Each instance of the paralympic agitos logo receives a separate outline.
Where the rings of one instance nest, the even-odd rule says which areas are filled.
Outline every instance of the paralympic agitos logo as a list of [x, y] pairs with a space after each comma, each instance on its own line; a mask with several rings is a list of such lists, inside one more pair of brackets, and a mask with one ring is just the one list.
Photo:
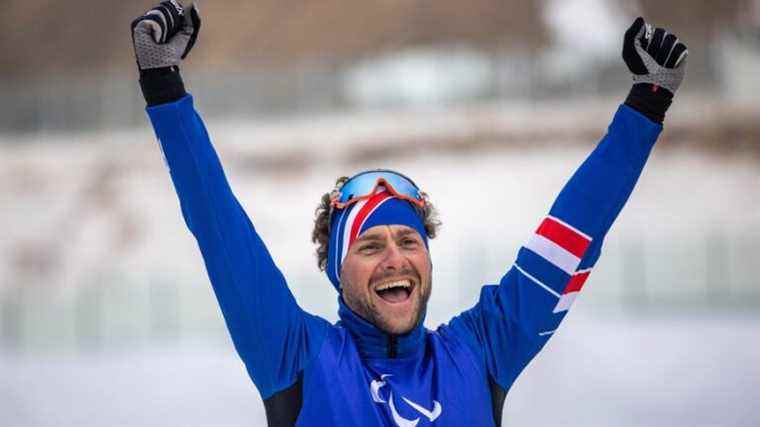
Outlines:
[[[393, 376], [389, 374], [382, 374], [379, 380], [373, 380], [370, 384], [370, 391], [374, 402], [381, 404], [387, 404], [390, 409], [392, 417], [398, 427], [415, 427], [421, 419], [419, 417], [412, 420], [404, 418], [398, 412], [394, 400], [393, 392], [390, 390], [387, 402], [382, 397], [379, 390], [386, 385], [385, 378]], [[436, 400], [433, 401], [433, 409], [429, 410], [401, 395], [402, 400], [431, 422], [437, 419], [442, 414], [442, 405]]]

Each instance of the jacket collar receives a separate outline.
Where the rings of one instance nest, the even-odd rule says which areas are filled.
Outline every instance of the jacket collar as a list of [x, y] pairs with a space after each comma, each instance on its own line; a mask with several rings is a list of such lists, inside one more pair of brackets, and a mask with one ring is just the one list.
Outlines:
[[424, 324], [425, 312], [413, 330], [406, 334], [400, 335], [391, 335], [381, 330], [352, 311], [344, 302], [341, 296], [338, 297], [339, 307], [338, 313], [340, 318], [338, 325], [346, 328], [351, 335], [358, 349], [360, 355], [364, 358], [405, 358], [422, 354], [424, 350], [425, 337]]

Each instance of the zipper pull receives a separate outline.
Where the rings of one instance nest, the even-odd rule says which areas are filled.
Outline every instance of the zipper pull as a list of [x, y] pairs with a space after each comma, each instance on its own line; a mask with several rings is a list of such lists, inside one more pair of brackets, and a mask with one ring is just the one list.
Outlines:
[[389, 335], [388, 346], [388, 358], [389, 358], [393, 359], [397, 357], [397, 337], [394, 335]]

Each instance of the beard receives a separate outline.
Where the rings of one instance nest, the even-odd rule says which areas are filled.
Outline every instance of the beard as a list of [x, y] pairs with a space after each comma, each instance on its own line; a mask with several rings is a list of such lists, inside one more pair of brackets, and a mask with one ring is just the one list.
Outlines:
[[[432, 278], [429, 274], [426, 283], [422, 283], [420, 276], [417, 271], [409, 269], [395, 273], [373, 276], [367, 286], [368, 293], [346, 291], [352, 286], [344, 287], [344, 300], [353, 311], [382, 331], [391, 335], [402, 335], [408, 333], [418, 325], [426, 311], [432, 288]], [[409, 295], [413, 300], [413, 305], [410, 315], [402, 320], [383, 310], [377, 305], [372, 284], [393, 277], [401, 276], [410, 276], [416, 278], [415, 295]]]
[[419, 297], [414, 302], [412, 314], [407, 322], [400, 323], [395, 319], [391, 318], [380, 310], [373, 304], [367, 304], [370, 319], [367, 319], [382, 331], [391, 335], [402, 335], [411, 331], [419, 324], [426, 309], [430, 294], [429, 290], [427, 291], [421, 291]]

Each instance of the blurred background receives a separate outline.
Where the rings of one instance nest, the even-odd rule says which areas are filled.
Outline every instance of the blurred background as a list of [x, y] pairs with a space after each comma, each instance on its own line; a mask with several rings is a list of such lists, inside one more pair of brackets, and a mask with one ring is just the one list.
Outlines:
[[[182, 73], [210, 130], [233, 187], [305, 309], [335, 321], [337, 295], [317, 268], [310, 237], [316, 203], [338, 178], [371, 167], [391, 167], [411, 175], [437, 204], [444, 227], [431, 245], [434, 266], [434, 290], [426, 323], [431, 329], [475, 303], [481, 285], [498, 282], [564, 183], [597, 142], [632, 83], [620, 56], [623, 33], [637, 15], [678, 34], [690, 47], [687, 77], [666, 119], [666, 127], [635, 192], [608, 237], [603, 257], [561, 329], [516, 383], [505, 402], [505, 426], [759, 426], [760, 367], [760, 282], [755, 272], [760, 253], [760, 1], [486, 0], [320, 1], [230, 0], [201, 3], [204, 30]], [[0, 426], [264, 426], [262, 401], [233, 350], [194, 241], [182, 221], [174, 191], [144, 112], [128, 29], [131, 20], [152, 6], [152, 2], [37, 1], [5, 0], [0, 20], [0, 219], [5, 225], [0, 233]]]

